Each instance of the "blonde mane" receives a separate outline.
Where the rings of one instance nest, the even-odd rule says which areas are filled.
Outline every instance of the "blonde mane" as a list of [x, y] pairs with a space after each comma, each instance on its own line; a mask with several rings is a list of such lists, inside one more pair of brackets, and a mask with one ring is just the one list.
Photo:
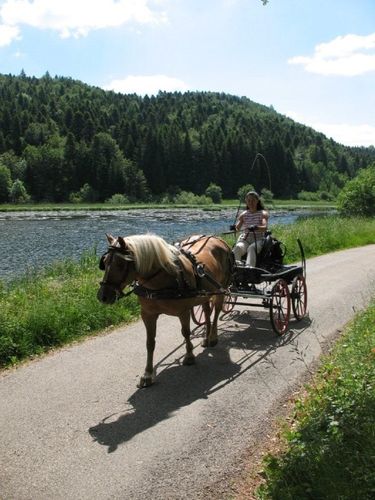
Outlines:
[[160, 268], [164, 269], [168, 274], [176, 275], [178, 271], [177, 263], [178, 251], [175, 247], [169, 244], [159, 236], [151, 234], [147, 234], [143, 235], [126, 236], [124, 239], [129, 249], [134, 256], [136, 271], [141, 275], [146, 275]]

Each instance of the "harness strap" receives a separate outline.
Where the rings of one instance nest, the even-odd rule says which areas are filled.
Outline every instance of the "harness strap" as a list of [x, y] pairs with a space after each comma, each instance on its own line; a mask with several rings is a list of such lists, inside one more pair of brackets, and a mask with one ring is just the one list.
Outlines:
[[220, 290], [213, 292], [209, 292], [201, 290], [195, 289], [160, 289], [158, 290], [146, 288], [138, 283], [136, 283], [132, 291], [138, 296], [143, 297], [148, 299], [159, 300], [165, 300], [186, 299], [200, 297], [204, 297], [216, 295], [221, 295], [226, 293], [225, 290]]

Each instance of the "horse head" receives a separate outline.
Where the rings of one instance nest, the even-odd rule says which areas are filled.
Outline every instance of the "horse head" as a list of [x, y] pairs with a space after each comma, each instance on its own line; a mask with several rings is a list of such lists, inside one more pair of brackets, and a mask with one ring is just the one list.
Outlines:
[[125, 286], [133, 281], [134, 277], [134, 256], [128, 247], [124, 238], [120, 237], [115, 238], [107, 233], [108, 249], [102, 256], [99, 263], [99, 268], [104, 271], [104, 276], [97, 294], [99, 301], [106, 304], [112, 304], [117, 300], [123, 296], [123, 290]]

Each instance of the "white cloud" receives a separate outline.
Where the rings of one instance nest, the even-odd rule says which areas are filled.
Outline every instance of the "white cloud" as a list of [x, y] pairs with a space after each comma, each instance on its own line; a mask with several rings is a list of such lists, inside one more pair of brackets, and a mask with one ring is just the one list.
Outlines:
[[327, 43], [323, 43], [316, 46], [313, 56], [297, 56], [288, 60], [288, 64], [301, 64], [308, 72], [326, 75], [355, 76], [370, 72], [375, 71], [375, 33], [366, 36], [362, 36], [351, 34], [344, 36], [340, 36]]
[[17, 26], [11, 26], [4, 24], [0, 26], [0, 47], [6, 46], [11, 44], [14, 40], [16, 40], [20, 38], [20, 32]]
[[316, 122], [317, 121], [307, 119], [298, 113], [291, 111], [285, 113], [285, 115], [300, 123], [304, 124], [323, 134], [341, 144], [349, 146], [375, 146], [375, 126], [367, 124], [330, 123]]
[[129, 75], [128, 77], [111, 81], [110, 83], [103, 87], [106, 90], [111, 90], [122, 93], [136, 93], [140, 95], [153, 95], [157, 94], [159, 90], [171, 92], [176, 91], [184, 92], [188, 90], [188, 85], [181, 80], [163, 75], [139, 76], [135, 76]]
[[348, 146], [375, 146], [375, 126], [373, 126], [366, 124], [355, 125], [342, 123], [340, 124], [315, 123], [311, 125], [314, 129], [319, 131], [328, 137], [332, 137], [335, 141]]
[[25, 25], [40, 29], [49, 29], [57, 31], [61, 37], [78, 37], [87, 35], [92, 30], [119, 26], [128, 23], [144, 24], [166, 22], [166, 14], [159, 10], [154, 10], [150, 5], [153, 0], [48, 0], [5, 0], [0, 9], [0, 20], [6, 25], [14, 28]]

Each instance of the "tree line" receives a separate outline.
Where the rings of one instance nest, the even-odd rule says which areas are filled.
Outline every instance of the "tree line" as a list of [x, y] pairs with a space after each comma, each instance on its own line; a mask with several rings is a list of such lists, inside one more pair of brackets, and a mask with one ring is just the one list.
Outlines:
[[[220, 185], [224, 198], [236, 197], [239, 187], [250, 182], [257, 189], [268, 188], [278, 198], [296, 197], [300, 192], [322, 192], [335, 197], [346, 182], [375, 159], [375, 148], [351, 148], [340, 145], [323, 135], [247, 98], [212, 92], [160, 93], [156, 96], [125, 95], [100, 89], [69, 78], [45, 75], [41, 78], [29, 77], [22, 71], [19, 76], [0, 75], [0, 202], [30, 199], [35, 202], [48, 201], [104, 201], [116, 194], [122, 194], [130, 200], [157, 200], [184, 191], [202, 195], [210, 184]], [[263, 161], [252, 162], [258, 152], [265, 158], [268, 168]]]

